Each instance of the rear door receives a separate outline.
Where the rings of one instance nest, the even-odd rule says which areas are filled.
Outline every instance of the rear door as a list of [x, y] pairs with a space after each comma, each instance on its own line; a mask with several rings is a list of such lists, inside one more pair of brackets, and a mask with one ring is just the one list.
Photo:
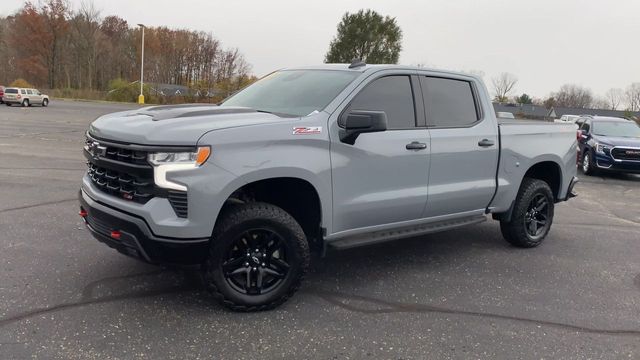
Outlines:
[[443, 77], [429, 76], [420, 76], [424, 105], [431, 137], [431, 166], [429, 172], [429, 198], [424, 217], [435, 217], [460, 213], [483, 213], [493, 197], [496, 187], [496, 172], [498, 164], [498, 136], [496, 119], [488, 110], [491, 103], [483, 104], [478, 92], [485, 90], [477, 88], [473, 79], [462, 76]]
[[[401, 222], [421, 218], [428, 195], [429, 147], [429, 133], [425, 126], [422, 104], [415, 101], [414, 93], [419, 93], [419, 82], [414, 72], [406, 73], [395, 71], [386, 71], [375, 75], [363, 82], [345, 102], [348, 104], [334, 113], [330, 118], [331, 154], [333, 194], [333, 233]], [[352, 110], [361, 110], [384, 111], [387, 117], [387, 131], [381, 132], [360, 134], [354, 145], [342, 143], [339, 138], [341, 114], [345, 114]], [[420, 149], [416, 149], [420, 143]]]

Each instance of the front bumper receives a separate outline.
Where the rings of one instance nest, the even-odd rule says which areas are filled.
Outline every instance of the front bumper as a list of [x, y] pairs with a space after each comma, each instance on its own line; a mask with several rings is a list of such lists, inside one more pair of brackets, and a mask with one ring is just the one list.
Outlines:
[[635, 173], [640, 173], [640, 161], [624, 160], [618, 160], [614, 159], [607, 155], [596, 154], [595, 160], [596, 166], [599, 170], [616, 172]]
[[209, 238], [187, 239], [180, 239], [154, 236], [144, 219], [112, 208], [89, 197], [86, 192], [80, 189], [79, 198], [81, 215], [88, 229], [96, 239], [124, 254], [149, 263], [164, 264], [194, 265], [203, 263], [208, 253]]

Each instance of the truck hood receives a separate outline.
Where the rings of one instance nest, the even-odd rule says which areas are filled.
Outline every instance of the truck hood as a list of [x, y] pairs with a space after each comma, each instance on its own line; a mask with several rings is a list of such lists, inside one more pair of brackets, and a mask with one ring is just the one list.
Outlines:
[[613, 146], [632, 147], [640, 147], [640, 138], [622, 137], [614, 137], [594, 135], [593, 136], [594, 141], [604, 144]]
[[155, 106], [104, 115], [96, 119], [90, 126], [89, 131], [92, 136], [108, 140], [127, 143], [149, 145], [195, 145], [200, 137], [207, 132], [214, 130], [244, 126], [289, 121], [293, 119], [240, 107], [220, 107], [213, 105], [194, 105]]

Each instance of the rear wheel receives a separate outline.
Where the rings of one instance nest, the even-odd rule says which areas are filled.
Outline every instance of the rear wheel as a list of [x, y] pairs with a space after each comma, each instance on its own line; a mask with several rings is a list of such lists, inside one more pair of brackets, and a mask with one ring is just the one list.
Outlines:
[[43, 99], [42, 105], [43, 107], [47, 107], [49, 102], [49, 100], [47, 99]]
[[11, 105], [11, 103], [5, 103], [6, 106], [10, 107]]
[[28, 99], [27, 99], [23, 100], [23, 101], [21, 105], [23, 107], [31, 106], [31, 105]]
[[537, 179], [525, 178], [518, 193], [510, 221], [501, 221], [500, 226], [503, 236], [510, 244], [520, 247], [528, 248], [537, 246], [542, 243], [551, 228], [554, 212], [554, 196], [549, 186], [546, 182]]
[[303, 230], [293, 217], [279, 207], [264, 203], [250, 203], [235, 206], [225, 213], [216, 226], [213, 233], [211, 250], [205, 265], [204, 278], [207, 287], [219, 300], [223, 305], [237, 311], [255, 311], [271, 309], [283, 303], [297, 291], [309, 265], [309, 247]]

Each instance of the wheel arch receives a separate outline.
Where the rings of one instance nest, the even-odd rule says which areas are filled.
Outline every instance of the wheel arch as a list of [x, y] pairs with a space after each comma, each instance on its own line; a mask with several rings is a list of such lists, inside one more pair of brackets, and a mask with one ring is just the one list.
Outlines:
[[265, 173], [259, 172], [247, 175], [229, 185], [225, 190], [224, 203], [218, 212], [214, 224], [214, 228], [227, 209], [237, 203], [250, 202], [266, 202], [280, 207], [292, 216], [301, 226], [310, 242], [321, 244], [324, 233], [330, 219], [330, 205], [323, 201], [326, 197], [329, 190], [322, 187], [310, 175], [300, 171], [287, 172], [277, 171], [282, 176], [273, 176], [270, 171]]

